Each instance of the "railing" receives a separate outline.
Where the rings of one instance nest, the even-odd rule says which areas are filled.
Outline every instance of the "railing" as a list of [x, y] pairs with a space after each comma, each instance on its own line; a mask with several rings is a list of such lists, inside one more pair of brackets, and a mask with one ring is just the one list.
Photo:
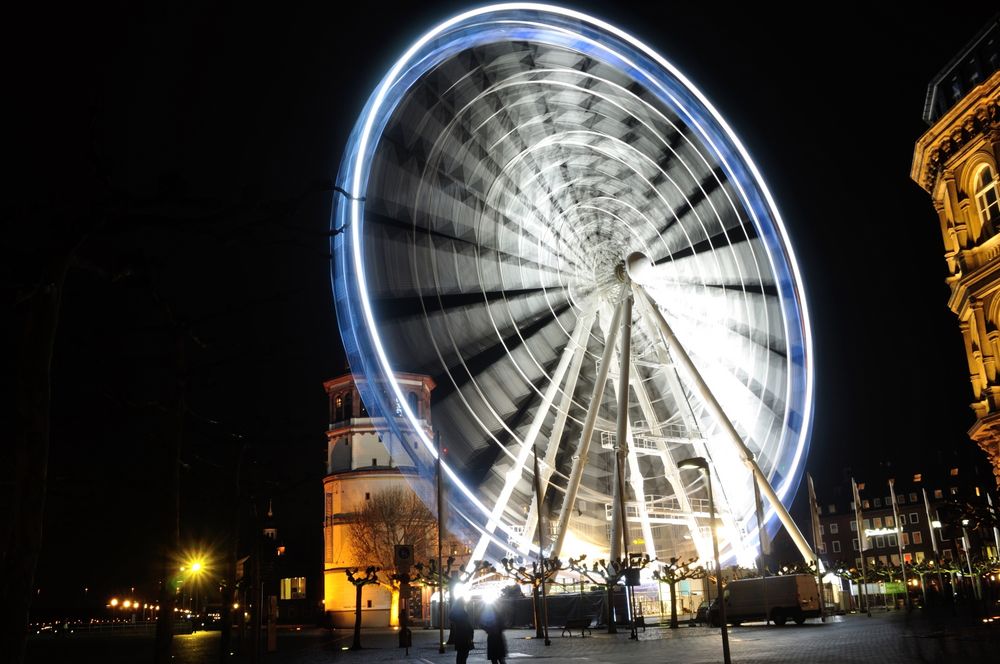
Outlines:
[[[706, 499], [698, 498], [690, 498], [691, 513], [682, 510], [679, 502], [676, 498], [653, 495], [646, 495], [644, 502], [647, 516], [652, 519], [669, 519], [674, 520], [691, 516], [709, 516], [709, 504]], [[633, 519], [639, 517], [638, 503], [628, 501], [625, 506], [626, 510], [626, 518]], [[606, 519], [611, 522], [616, 506], [606, 502], [605, 507]]]

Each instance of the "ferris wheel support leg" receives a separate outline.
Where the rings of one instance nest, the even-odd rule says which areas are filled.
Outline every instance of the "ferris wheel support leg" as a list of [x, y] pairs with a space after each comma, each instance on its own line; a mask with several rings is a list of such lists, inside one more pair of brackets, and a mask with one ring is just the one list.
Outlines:
[[[664, 468], [664, 477], [674, 489], [675, 494], [682, 511], [693, 515], [693, 511], [682, 483], [675, 461], [663, 440], [657, 440], [657, 450]], [[636, 395], [639, 406], [653, 436], [661, 437], [662, 431], [657, 421], [654, 407], [636, 366], [633, 361], [631, 369], [631, 385]], [[652, 536], [645, 496], [640, 503], [640, 515], [644, 522], [644, 537], [647, 543], [646, 548], [651, 559], [656, 558], [655, 542]], [[692, 539], [695, 543], [699, 557], [703, 555], [700, 534], [694, 516], [689, 516], [687, 523]], [[630, 471], [641, 478], [638, 468], [630, 466]], [[644, 490], [633, 485], [637, 495], [644, 494]], [[639, 460], [630, 458], [637, 467]], [[648, 527], [649, 533], [645, 532]], [[707, 559], [707, 554], [703, 557]]]
[[[574, 354], [563, 389], [563, 395], [556, 411], [555, 418], [549, 437], [544, 459], [540, 469], [539, 483], [542, 501], [546, 495], [549, 481], [554, 470], [564, 429], [573, 400], [587, 346], [587, 336], [590, 332], [597, 312], [593, 311], [581, 317], [583, 332]], [[533, 539], [537, 523], [537, 501], [532, 501], [525, 524], [524, 539], [529, 541]]]
[[753, 454], [747, 447], [682, 345], [676, 337], [657, 306], [640, 284], [634, 282], [634, 289], [644, 301], [646, 311], [653, 319], [675, 360], [682, 368], [702, 399], [709, 413], [725, 433], [746, 466], [758, 479], [761, 487], [783, 525], [806, 562], [810, 563], [815, 560], [816, 556], [756, 462]]
[[[474, 568], [476, 561], [481, 561], [512, 494], [522, 475], [528, 457], [531, 453], [538, 435], [555, 398], [577, 349], [583, 341], [584, 335], [589, 333], [590, 328], [585, 324], [586, 320], [593, 320], [592, 315], [588, 313], [578, 318], [570, 342], [564, 349], [559, 362], [545, 391], [542, 396], [542, 400], [519, 450], [513, 466], [506, 473], [504, 485], [496, 501], [490, 517], [469, 561], [469, 566]], [[524, 545], [531, 549], [531, 536]]]
[[[627, 452], [629, 375], [631, 363], [631, 349], [632, 295], [629, 291], [620, 305], [621, 320], [618, 387], [616, 436], [614, 449], [615, 469], [613, 484], [613, 502], [610, 553], [611, 560], [617, 560], [628, 554], [627, 536], [628, 530], [626, 510], [626, 490], [624, 482], [624, 463]], [[636, 496], [637, 501], [642, 500], [643, 496]]]
[[572, 511], [587, 462], [591, 440], [605, 387], [613, 354], [624, 302], [625, 293], [623, 291], [606, 334], [604, 351], [601, 360], [601, 364], [594, 385], [582, 433], [577, 448], [559, 516], [556, 539], [550, 555], [559, 558], [565, 537], [569, 518]]

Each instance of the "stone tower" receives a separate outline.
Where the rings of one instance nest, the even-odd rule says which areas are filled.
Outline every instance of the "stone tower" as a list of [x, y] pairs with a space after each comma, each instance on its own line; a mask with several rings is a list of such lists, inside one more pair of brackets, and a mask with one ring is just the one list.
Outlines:
[[[354, 510], [378, 491], [398, 487], [411, 492], [416, 469], [410, 451], [417, 442], [416, 435], [406, 435], [412, 428], [398, 407], [398, 426], [403, 435], [403, 440], [394, 435], [385, 441], [380, 434], [378, 422], [367, 412], [352, 375], [348, 373], [323, 384], [329, 399], [329, 418], [327, 454], [327, 473], [324, 479], [324, 608], [336, 627], [354, 627], [355, 589], [347, 580], [344, 569], [364, 565], [354, 558], [349, 532]], [[397, 374], [396, 378], [413, 412], [417, 413], [427, 433], [431, 434], [430, 395], [435, 385], [431, 377], [413, 374]], [[362, 614], [364, 626], [387, 626], [390, 622], [392, 594], [381, 586], [371, 585], [363, 589]]]

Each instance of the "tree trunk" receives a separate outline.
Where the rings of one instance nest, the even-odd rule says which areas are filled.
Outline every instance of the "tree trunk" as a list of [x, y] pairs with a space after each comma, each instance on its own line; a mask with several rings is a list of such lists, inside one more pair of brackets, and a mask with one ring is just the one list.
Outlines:
[[669, 585], [670, 589], [671, 613], [669, 628], [673, 629], [678, 628], [677, 607], [676, 598], [676, 581], [672, 580]]
[[391, 593], [390, 618], [390, 626], [398, 626], [401, 624], [400, 617], [401, 606], [400, 597], [400, 589], [397, 587], [393, 587], [389, 589]]
[[541, 620], [540, 599], [539, 586], [533, 583], [532, 586], [532, 597], [533, 615], [536, 632], [536, 638], [541, 639], [544, 635]]
[[41, 546], [46, 488], [50, 427], [51, 387], [51, 362], [58, 325], [62, 291], [70, 258], [69, 254], [52, 262], [41, 284], [14, 306], [14, 330], [21, 332], [14, 349], [15, 371], [13, 428], [3, 460], [6, 473], [13, 480], [3, 488], [3, 546], [0, 552], [0, 660], [15, 663], [22, 662], [24, 658], [31, 600], [37, 561]]
[[614, 590], [615, 584], [609, 581], [608, 580], [607, 585], [608, 622], [608, 634], [617, 634], [616, 620], [614, 604]]
[[352, 650], [359, 650], [362, 648], [361, 641], [362, 612], [362, 585], [358, 584], [356, 586], [356, 603], [355, 620]]

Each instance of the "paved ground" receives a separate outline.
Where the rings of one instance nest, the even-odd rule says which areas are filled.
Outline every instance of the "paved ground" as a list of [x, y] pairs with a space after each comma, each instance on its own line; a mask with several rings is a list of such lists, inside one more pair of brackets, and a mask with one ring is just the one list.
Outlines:
[[[802, 626], [747, 625], [731, 629], [732, 661], [741, 664], [772, 663], [877, 663], [881, 664], [926, 663], [970, 664], [1000, 661], [1000, 619], [989, 624], [970, 617], [957, 619], [947, 615], [929, 617], [919, 612], [899, 612], [833, 617], [825, 624], [815, 620]], [[533, 631], [508, 630], [509, 664], [530, 658], [546, 660], [546, 664], [628, 664], [654, 662], [686, 664], [716, 663], [722, 661], [720, 630], [706, 627], [682, 627], [676, 630], [650, 626], [637, 642], [630, 641], [627, 634], [610, 635], [595, 631], [593, 636], [561, 638], [556, 630], [550, 647], [533, 638]], [[278, 652], [266, 655], [260, 664], [374, 664], [407, 661], [416, 664], [450, 664], [456, 660], [453, 649], [442, 655], [437, 652], [437, 631], [416, 630], [408, 657], [396, 645], [397, 634], [390, 630], [367, 630], [363, 636], [364, 651], [346, 651], [353, 635], [348, 631], [329, 632], [305, 629], [281, 632]], [[88, 638], [32, 641], [29, 650], [28, 662], [82, 662], [151, 662], [151, 641], [140, 637]], [[178, 664], [218, 663], [219, 632], [199, 632], [175, 638], [174, 661]], [[484, 633], [476, 631], [476, 646], [469, 659], [472, 664], [485, 661]], [[234, 663], [248, 661], [236, 655], [228, 660]]]

